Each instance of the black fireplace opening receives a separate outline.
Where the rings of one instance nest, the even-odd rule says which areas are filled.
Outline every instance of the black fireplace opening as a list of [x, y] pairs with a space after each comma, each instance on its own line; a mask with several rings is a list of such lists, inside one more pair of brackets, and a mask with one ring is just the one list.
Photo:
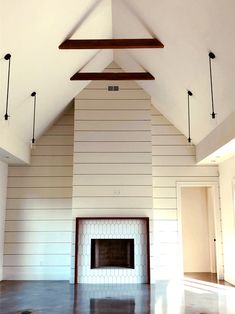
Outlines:
[[134, 269], [134, 239], [91, 239], [91, 269], [100, 268], [107, 268], [111, 267], [120, 268], [129, 268]]

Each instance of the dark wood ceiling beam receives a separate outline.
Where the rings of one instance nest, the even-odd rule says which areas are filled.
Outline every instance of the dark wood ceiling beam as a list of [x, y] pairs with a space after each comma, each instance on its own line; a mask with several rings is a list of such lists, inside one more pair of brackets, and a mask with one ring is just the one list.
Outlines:
[[118, 73], [104, 72], [100, 73], [94, 72], [90, 72], [84, 73], [86, 72], [77, 72], [69, 79], [72, 80], [96, 80], [94, 81], [101, 80], [105, 80], [109, 81], [109, 80], [113, 81], [118, 80], [155, 80], [155, 78], [148, 72], [133, 72], [125, 73], [127, 72], [122, 73]]
[[163, 48], [164, 46], [158, 39], [154, 38], [145, 38], [143, 39], [69, 39], [64, 41], [59, 47], [59, 49], [122, 49], [129, 48], [127, 49], [136, 48]]

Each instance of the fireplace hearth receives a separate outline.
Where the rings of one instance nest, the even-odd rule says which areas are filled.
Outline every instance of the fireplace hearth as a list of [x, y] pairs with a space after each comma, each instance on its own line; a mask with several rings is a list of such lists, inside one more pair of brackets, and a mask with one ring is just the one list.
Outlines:
[[134, 269], [134, 239], [91, 239], [91, 269], [98, 268], [107, 268], [111, 267], [118, 268], [129, 268]]

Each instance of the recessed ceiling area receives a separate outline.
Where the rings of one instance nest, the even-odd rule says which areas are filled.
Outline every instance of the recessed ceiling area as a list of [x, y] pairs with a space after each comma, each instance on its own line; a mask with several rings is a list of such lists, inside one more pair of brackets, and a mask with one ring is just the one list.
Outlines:
[[[155, 81], [139, 81], [140, 86], [151, 96], [152, 104], [187, 137], [187, 104], [186, 89], [194, 92], [191, 101], [191, 135], [193, 144], [197, 144], [220, 125], [234, 110], [234, 61], [235, 45], [229, 34], [235, 26], [234, 14], [235, 4], [232, 0], [221, 1], [203, 0], [183, 0], [179, 2], [147, 0], [90, 0], [86, 1], [78, 0], [59, 1], [54, 0], [20, 1], [14, 0], [0, 3], [0, 28], [1, 46], [0, 77], [2, 83], [0, 87], [0, 117], [4, 115], [7, 64], [3, 58], [6, 53], [12, 53], [12, 65], [9, 104], [9, 127], [11, 132], [22, 145], [29, 145], [31, 139], [33, 106], [30, 94], [35, 90], [38, 96], [36, 132], [38, 138], [63, 111], [73, 98], [87, 85], [89, 81], [70, 82], [70, 77], [77, 72], [102, 72], [113, 60], [127, 72], [148, 72], [155, 77]], [[114, 50], [104, 49], [61, 50], [57, 47], [68, 39], [111, 39], [146, 38], [156, 38], [164, 45], [164, 49], [122, 49]], [[213, 51], [217, 57], [213, 62], [213, 72], [216, 119], [212, 120], [210, 115], [211, 107], [208, 55], [208, 51]], [[0, 130], [5, 127], [4, 120], [0, 124]]]

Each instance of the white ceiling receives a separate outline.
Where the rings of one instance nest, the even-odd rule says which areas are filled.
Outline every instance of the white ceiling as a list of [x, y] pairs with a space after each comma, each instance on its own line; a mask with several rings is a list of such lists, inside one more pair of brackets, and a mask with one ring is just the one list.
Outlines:
[[[9, 121], [10, 125], [16, 129], [18, 135], [25, 141], [31, 142], [32, 134], [32, 124], [33, 102], [31, 95], [32, 90], [37, 92], [37, 123], [36, 132], [39, 137], [69, 103], [82, 89], [87, 83], [70, 81], [70, 77], [77, 71], [83, 67], [95, 56], [96, 61], [92, 60], [89, 66], [96, 71], [102, 71], [113, 59], [113, 51], [103, 51], [97, 54], [98, 50], [69, 51], [59, 50], [58, 46], [68, 37], [85, 38], [112, 38], [112, 17], [111, 0], [96, 1], [92, 0], [20, 0], [0, 1], [0, 36], [1, 46], [0, 54], [2, 58], [7, 53], [12, 53], [11, 84], [9, 107], [11, 117]], [[0, 63], [0, 117], [4, 115], [6, 90], [7, 61], [2, 59]]]
[[[151, 95], [153, 104], [178, 128], [187, 136], [187, 88], [195, 94], [191, 99], [192, 123], [192, 138], [195, 145], [199, 142], [231, 113], [234, 109], [235, 96], [234, 92], [235, 46], [233, 38], [235, 4], [235, 0], [182, 0], [178, 1], [166, 0], [162, 1], [158, 0], [58, 0], [0, 0], [0, 38], [1, 44], [0, 53], [2, 58], [7, 53], [12, 53], [12, 69], [10, 99], [10, 124], [18, 136], [29, 143], [32, 136], [32, 101], [31, 92], [35, 90], [38, 94], [37, 111], [37, 136], [43, 133], [87, 83], [72, 82], [68, 79], [78, 70], [102, 71], [113, 59], [127, 71], [142, 69], [149, 71], [156, 77], [156, 81], [138, 82]], [[156, 36], [166, 46], [162, 49], [143, 49], [110, 51], [82, 50], [59, 50], [58, 46], [67, 38], [138, 38]], [[215, 100], [215, 110], [218, 114], [215, 120], [210, 119], [211, 104], [210, 100], [208, 54], [211, 49], [216, 55], [213, 65]], [[4, 115], [7, 62], [1, 58], [0, 63], [0, 117]]]
[[[113, 0], [113, 38], [142, 37], [156, 36], [165, 45], [164, 49], [115, 51], [115, 61], [126, 70], [138, 69], [139, 65], [150, 72], [156, 77], [155, 81], [139, 83], [151, 95], [153, 104], [178, 128], [187, 136], [187, 88], [195, 94], [191, 99], [192, 123], [192, 138], [194, 145], [200, 141], [229, 115], [235, 108], [235, 95], [234, 91], [235, 77], [235, 43], [233, 39], [233, 33], [235, 29], [235, 21], [234, 17], [235, 7], [235, 0], [182, 0], [178, 1], [166, 0], [162, 1], [156, 0]], [[209, 84], [209, 74], [208, 53], [211, 49], [217, 57], [213, 62], [215, 110], [218, 114], [215, 120], [210, 119], [211, 106]]]

